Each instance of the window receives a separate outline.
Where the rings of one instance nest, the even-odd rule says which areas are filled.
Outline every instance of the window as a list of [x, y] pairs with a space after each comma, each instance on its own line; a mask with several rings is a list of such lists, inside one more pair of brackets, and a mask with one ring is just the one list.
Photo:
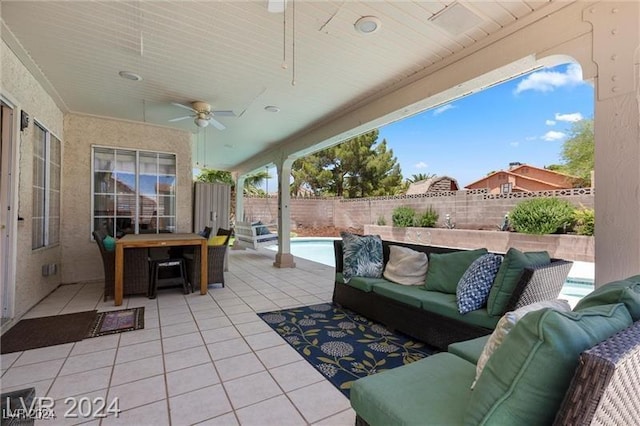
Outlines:
[[501, 193], [505, 194], [507, 193], [511, 193], [512, 191], [512, 183], [504, 183], [506, 184], [501, 184]]
[[149, 233], [174, 232], [176, 224], [176, 201], [175, 197], [176, 181], [176, 156], [172, 154], [133, 150], [93, 147], [93, 180], [92, 184], [93, 214], [93, 229], [104, 229], [112, 236], [134, 233]]
[[36, 122], [34, 133], [33, 149], [32, 224], [32, 249], [53, 246], [59, 244], [60, 232], [60, 193], [61, 159], [61, 144], [59, 140]]

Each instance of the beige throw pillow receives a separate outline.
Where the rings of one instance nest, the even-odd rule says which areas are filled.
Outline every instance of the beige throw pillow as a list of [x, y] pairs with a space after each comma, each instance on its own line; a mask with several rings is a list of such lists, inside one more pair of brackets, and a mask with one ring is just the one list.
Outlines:
[[395, 245], [390, 245], [390, 256], [384, 271], [383, 276], [388, 280], [399, 284], [408, 285], [424, 285], [428, 264], [427, 254], [404, 247]]
[[567, 312], [571, 311], [571, 307], [566, 300], [556, 300], [542, 301], [521, 307], [516, 310], [505, 313], [498, 322], [493, 332], [487, 342], [478, 360], [476, 367], [476, 376], [474, 381], [470, 388], [473, 389], [491, 355], [492, 355], [503, 342], [506, 337], [520, 319], [530, 312], [546, 308], [550, 308], [562, 312]]

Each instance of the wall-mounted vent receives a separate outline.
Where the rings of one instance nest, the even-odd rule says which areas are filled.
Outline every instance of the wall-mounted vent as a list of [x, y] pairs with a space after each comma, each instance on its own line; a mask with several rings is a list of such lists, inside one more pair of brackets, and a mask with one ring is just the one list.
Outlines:
[[460, 35], [474, 28], [484, 21], [483, 19], [470, 9], [459, 3], [454, 3], [428, 19], [433, 23], [452, 35]]

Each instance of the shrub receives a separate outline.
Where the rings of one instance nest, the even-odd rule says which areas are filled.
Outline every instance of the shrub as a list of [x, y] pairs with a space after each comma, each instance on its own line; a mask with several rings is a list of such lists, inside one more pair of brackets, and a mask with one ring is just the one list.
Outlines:
[[595, 221], [595, 214], [593, 209], [582, 208], [574, 210], [574, 229], [578, 235], [592, 236], [594, 235]]
[[430, 205], [429, 208], [419, 217], [417, 221], [417, 225], [421, 227], [434, 227], [438, 220], [439, 215]]
[[386, 218], [385, 220], [384, 216], [379, 216], [379, 218], [377, 220], [377, 225], [380, 226], [385, 226], [386, 224]]
[[564, 231], [573, 221], [573, 213], [575, 209], [568, 201], [555, 198], [537, 198], [519, 203], [509, 214], [511, 225], [515, 231], [528, 234], [550, 234]]
[[400, 227], [407, 227], [414, 226], [415, 222], [415, 211], [411, 207], [401, 206], [394, 209], [392, 214], [392, 218], [393, 226]]

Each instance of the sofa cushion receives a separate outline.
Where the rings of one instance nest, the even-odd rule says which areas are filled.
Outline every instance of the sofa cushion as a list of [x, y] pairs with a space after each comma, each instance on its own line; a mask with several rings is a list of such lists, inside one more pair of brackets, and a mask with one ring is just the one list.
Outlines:
[[492, 285], [502, 261], [502, 256], [488, 253], [475, 260], [465, 272], [458, 283], [456, 295], [459, 312], [463, 314], [479, 309], [486, 305], [487, 299]]
[[447, 351], [452, 354], [460, 357], [474, 364], [476, 364], [489, 338], [489, 335], [454, 343], [448, 345]]
[[505, 255], [490, 292], [487, 304], [487, 309], [490, 315], [501, 316], [506, 311], [508, 303], [523, 273], [525, 268], [529, 267], [545, 265], [551, 262], [550, 256], [546, 251], [540, 252], [530, 252], [524, 253], [514, 248], [510, 248]]
[[561, 312], [545, 309], [529, 313], [519, 321], [502, 344], [490, 358], [473, 391], [465, 417], [465, 424], [483, 425], [498, 424], [552, 424], [577, 365], [580, 353], [630, 325], [633, 321], [624, 305], [616, 304], [589, 308], [579, 312]]
[[473, 378], [474, 365], [454, 355], [446, 353], [438, 353], [427, 358], [410, 364], [359, 379], [353, 385], [350, 392], [350, 402], [356, 413], [372, 426], [393, 425], [447, 425], [462, 424], [465, 410], [470, 398], [471, 392], [469, 386]]
[[463, 275], [469, 267], [475, 260], [488, 252], [486, 248], [474, 250], [466, 250], [449, 253], [432, 253], [429, 257], [429, 265], [425, 282], [425, 290], [438, 291], [455, 295], [458, 283]]
[[353, 276], [359, 276], [371, 278], [378, 278], [382, 277], [383, 267], [383, 256], [382, 241], [379, 235], [371, 235], [361, 236], [345, 232], [341, 232], [341, 236], [343, 240], [343, 279], [347, 284]]
[[580, 300], [575, 306], [574, 311], [579, 311], [586, 308], [605, 304], [624, 303], [631, 315], [634, 321], [640, 320], [640, 275], [636, 275], [620, 281], [615, 281], [604, 285], [598, 288]]
[[400, 284], [407, 285], [424, 285], [428, 264], [428, 259], [426, 253], [416, 251], [409, 248], [396, 245], [389, 245], [389, 260], [386, 265], [384, 271], [383, 276], [390, 281]]
[[491, 329], [495, 328], [499, 318], [490, 316], [484, 308], [473, 311], [463, 315], [459, 314], [455, 294], [450, 294], [439, 292], [427, 291], [421, 290], [419, 293], [412, 295], [422, 301], [421, 308], [428, 311], [469, 324], [485, 328]]
[[420, 297], [424, 290], [413, 286], [402, 286], [386, 281], [387, 282], [376, 284], [373, 288], [373, 292], [408, 305], [420, 308], [422, 304]]
[[476, 363], [476, 380], [472, 385], [472, 389], [480, 376], [487, 362], [492, 355], [504, 341], [509, 332], [515, 327], [516, 323], [528, 313], [542, 309], [549, 308], [564, 312], [568, 312], [572, 309], [566, 300], [551, 300], [549, 301], [542, 301], [524, 306], [514, 311], [505, 313], [498, 322], [497, 326], [489, 338]]
[[388, 284], [390, 283], [382, 278], [373, 278], [361, 277], [357, 276], [352, 278], [349, 282], [345, 284], [358, 289], [364, 292], [372, 292], [376, 285], [384, 284]]

